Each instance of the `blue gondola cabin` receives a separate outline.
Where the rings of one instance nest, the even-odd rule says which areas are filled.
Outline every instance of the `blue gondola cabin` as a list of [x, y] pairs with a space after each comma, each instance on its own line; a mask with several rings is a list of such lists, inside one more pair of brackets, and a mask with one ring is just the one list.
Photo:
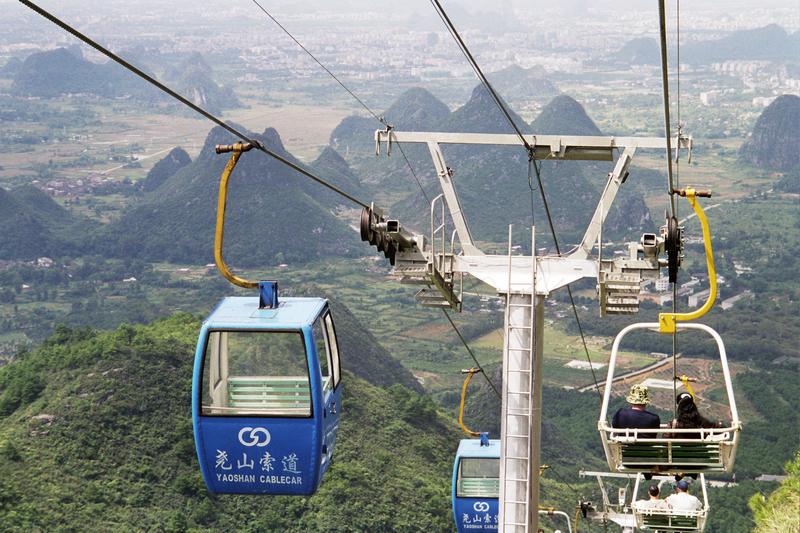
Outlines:
[[460, 441], [453, 467], [452, 488], [453, 516], [458, 532], [498, 531], [499, 491], [500, 449], [500, 440], [488, 440], [488, 445], [481, 446], [479, 439], [465, 439]]
[[310, 495], [316, 491], [331, 461], [337, 434], [341, 409], [341, 394], [339, 352], [333, 323], [327, 300], [319, 298], [284, 298], [272, 308], [259, 308], [259, 297], [227, 297], [221, 301], [202, 325], [194, 362], [192, 407], [195, 442], [203, 477], [210, 492], [220, 493], [291, 495]]

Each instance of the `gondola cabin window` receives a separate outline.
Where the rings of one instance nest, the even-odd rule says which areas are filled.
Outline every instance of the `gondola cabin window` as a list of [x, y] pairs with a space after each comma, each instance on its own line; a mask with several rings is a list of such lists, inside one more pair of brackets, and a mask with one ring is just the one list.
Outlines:
[[460, 461], [460, 465], [457, 482], [457, 497], [478, 498], [499, 498], [499, 459], [493, 458], [471, 458], [463, 457]]
[[338, 345], [333, 322], [330, 312], [326, 312], [324, 316], [325, 331], [327, 343], [330, 351], [330, 358], [332, 362], [333, 380], [333, 386], [334, 388], [338, 386], [340, 379], [340, 366]]
[[202, 405], [202, 415], [228, 415], [308, 417], [312, 415], [309, 373], [303, 336], [300, 331], [273, 331], [267, 332], [239, 331], [210, 331], [205, 351], [203, 376], [205, 383]]
[[321, 373], [323, 391], [331, 390], [332, 386], [330, 370], [330, 356], [328, 346], [328, 341], [324, 332], [321, 318], [319, 318], [313, 323], [312, 332], [316, 346], [317, 356]]

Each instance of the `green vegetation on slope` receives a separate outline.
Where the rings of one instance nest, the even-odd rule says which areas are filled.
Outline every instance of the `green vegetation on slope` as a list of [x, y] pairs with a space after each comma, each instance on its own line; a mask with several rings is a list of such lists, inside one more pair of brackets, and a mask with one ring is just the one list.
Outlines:
[[800, 531], [800, 452], [795, 455], [794, 460], [787, 462], [785, 468], [788, 478], [782, 482], [781, 486], [767, 497], [757, 493], [749, 502], [755, 516], [756, 526], [755, 533], [792, 532]]
[[778, 96], [760, 115], [754, 127], [751, 138], [744, 143], [740, 150], [740, 158], [745, 161], [766, 168], [787, 171], [800, 167], [800, 154], [797, 149], [800, 139], [800, 97], [789, 94]]
[[334, 461], [318, 494], [310, 498], [275, 498], [207, 495], [201, 480], [191, 436], [190, 401], [192, 355], [199, 322], [185, 313], [145, 326], [122, 326], [108, 333], [61, 328], [39, 348], [0, 370], [0, 405], [4, 409], [0, 423], [0, 521], [8, 531], [53, 530], [191, 530], [308, 531], [449, 530], [451, 521], [449, 510], [449, 475], [457, 438], [451, 423], [440, 417], [432, 401], [402, 387], [378, 388], [348, 373], [345, 377], [344, 414]]
[[[243, 156], [230, 179], [226, 218], [224, 255], [229, 264], [237, 266], [272, 265], [288, 262], [304, 262], [316, 257], [343, 256], [352, 257], [362, 252], [355, 232], [330, 212], [341, 198], [275, 160], [254, 151]], [[213, 258], [212, 243], [216, 219], [216, 206], [220, 176], [229, 158], [214, 154], [214, 145], [233, 143], [235, 138], [217, 126], [209, 133], [200, 156], [168, 179], [155, 191], [146, 196], [137, 204], [126, 210], [120, 220], [109, 225], [96, 235], [90, 250], [105, 256], [135, 257], [151, 261], [164, 260], [197, 264], [208, 264]], [[286, 151], [277, 132], [270, 128], [260, 135], [250, 135], [297, 165], [303, 165]]]

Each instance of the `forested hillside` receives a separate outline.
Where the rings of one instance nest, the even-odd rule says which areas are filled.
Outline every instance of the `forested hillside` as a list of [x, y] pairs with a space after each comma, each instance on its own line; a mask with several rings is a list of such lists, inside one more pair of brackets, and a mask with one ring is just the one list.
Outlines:
[[112, 64], [102, 64], [94, 63], [83, 58], [80, 47], [71, 47], [30, 54], [17, 70], [11, 89], [12, 94], [23, 96], [32, 96], [50, 98], [65, 94], [89, 93], [104, 97], [122, 97], [128, 95], [149, 101], [164, 102], [166, 98], [154, 88], [141, 84], [135, 75], [118, 68]]
[[[360, 256], [356, 233], [331, 213], [342, 198], [295, 172], [276, 160], [258, 151], [244, 154], [230, 179], [225, 226], [225, 256], [231, 265], [274, 265], [286, 262], [306, 261], [324, 256]], [[230, 157], [214, 154], [214, 145], [234, 143], [234, 137], [218, 126], [210, 131], [199, 156], [167, 179], [154, 191], [125, 211], [121, 218], [99, 231], [88, 246], [92, 252], [107, 256], [132, 257], [150, 261], [163, 260], [203, 264], [213, 261], [213, 250], [209, 243], [213, 242], [220, 176]], [[276, 130], [269, 128], [263, 134], [249, 134], [280, 155], [301, 165], [284, 147]], [[347, 190], [354, 191], [351, 183]]]
[[769, 533], [779, 531], [800, 531], [800, 453], [797, 453], [793, 460], [786, 463], [785, 469], [788, 477], [782, 482], [780, 487], [766, 497], [761, 494], [754, 495], [750, 501], [750, 505], [754, 512], [756, 525], [755, 533]]
[[790, 94], [786, 94], [778, 97], [761, 113], [753, 129], [751, 136], [740, 148], [740, 159], [749, 163], [780, 171], [788, 171], [800, 169], [800, 152], [797, 148], [800, 144], [800, 96]]
[[[319, 493], [311, 498], [213, 497], [207, 493], [201, 479], [192, 440], [190, 405], [191, 371], [198, 321], [189, 315], [178, 315], [147, 326], [122, 326], [115, 331], [103, 333], [62, 328], [41, 347], [0, 370], [0, 521], [5, 531], [56, 530], [193, 530], [348, 531], [387, 530], [410, 531], [450, 529], [449, 476], [458, 436], [451, 421], [441, 417], [432, 401], [397, 384], [385, 390], [346, 371], [343, 422], [333, 462]], [[346, 367], [358, 367], [348, 353], [342, 352]]]
[[0, 260], [18, 259], [29, 260], [42, 256], [66, 254], [82, 241], [86, 233], [96, 225], [61, 206], [45, 193], [33, 185], [24, 185], [7, 191], [0, 186], [0, 222], [5, 229], [0, 237]]

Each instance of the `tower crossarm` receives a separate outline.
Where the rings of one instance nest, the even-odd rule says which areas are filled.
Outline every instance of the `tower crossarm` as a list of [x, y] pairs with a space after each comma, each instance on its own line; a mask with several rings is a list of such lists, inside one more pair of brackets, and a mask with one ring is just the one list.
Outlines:
[[[454, 257], [453, 271], [458, 273], [469, 274], [492, 287], [500, 294], [509, 292], [509, 281], [518, 292], [531, 293], [531, 280], [532, 256], [512, 256], [510, 261], [508, 256], [496, 255], [486, 255], [472, 256], [464, 254]], [[559, 288], [585, 277], [597, 277], [597, 262], [593, 260], [553, 256], [545, 256], [537, 258], [537, 294], [547, 295]]]
[[[534, 159], [579, 160], [589, 160], [608, 161], [613, 160], [614, 151], [631, 147], [641, 149], [666, 149], [666, 139], [658, 137], [579, 136], [567, 135], [541, 135], [531, 134], [524, 137], [534, 149]], [[380, 151], [381, 145], [385, 144], [389, 147], [396, 142], [402, 143], [492, 145], [520, 145], [520, 138], [514, 134], [457, 133], [437, 132], [407, 132], [392, 130], [377, 130], [375, 134], [376, 152]], [[688, 147], [688, 141], [681, 142], [681, 147]]]

